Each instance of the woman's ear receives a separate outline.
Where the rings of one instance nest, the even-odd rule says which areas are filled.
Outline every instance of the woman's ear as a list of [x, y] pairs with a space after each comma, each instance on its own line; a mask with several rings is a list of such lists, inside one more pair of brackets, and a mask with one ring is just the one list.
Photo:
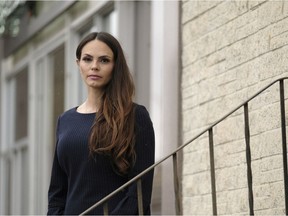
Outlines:
[[80, 59], [76, 59], [76, 62], [79, 67], [79, 65], [80, 61], [78, 60]]

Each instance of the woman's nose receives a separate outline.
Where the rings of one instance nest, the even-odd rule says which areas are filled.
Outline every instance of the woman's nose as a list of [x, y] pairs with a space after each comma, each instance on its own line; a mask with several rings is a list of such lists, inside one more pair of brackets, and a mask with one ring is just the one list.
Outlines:
[[92, 62], [92, 70], [99, 70], [99, 64], [97, 60], [96, 60]]

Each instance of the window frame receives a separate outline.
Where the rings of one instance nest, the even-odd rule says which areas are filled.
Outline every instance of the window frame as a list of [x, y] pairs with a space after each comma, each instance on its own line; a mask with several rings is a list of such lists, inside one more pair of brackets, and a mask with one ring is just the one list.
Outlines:
[[[0, 186], [2, 190], [1, 190], [0, 194], [3, 199], [1, 206], [1, 214], [20, 214], [24, 210], [19, 200], [23, 196], [21, 184], [24, 182], [23, 177], [23, 173], [21, 168], [23, 155], [26, 150], [29, 156], [29, 127], [26, 136], [16, 140], [15, 126], [16, 124], [16, 107], [16, 83], [17, 75], [20, 73], [27, 72], [27, 99], [29, 96], [29, 68], [26, 57], [12, 70], [6, 70], [2, 75], [2, 100], [3, 100], [1, 124], [6, 126], [1, 128], [3, 136], [1, 138], [0, 154], [1, 156], [0, 160], [2, 165], [0, 170], [1, 172], [0, 181], [2, 182]], [[29, 118], [29, 101], [27, 106], [27, 118]], [[10, 164], [10, 171], [5, 164]], [[28, 206], [24, 211], [28, 214]], [[8, 183], [12, 188], [6, 188]], [[27, 161], [28, 165], [28, 173], [29, 171], [29, 161]], [[13, 202], [13, 207], [9, 204]], [[28, 128], [28, 121], [27, 126]]]

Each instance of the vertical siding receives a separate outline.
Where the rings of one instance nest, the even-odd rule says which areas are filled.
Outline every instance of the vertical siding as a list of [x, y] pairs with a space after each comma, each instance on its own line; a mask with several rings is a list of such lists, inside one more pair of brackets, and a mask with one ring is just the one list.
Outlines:
[[[280, 77], [287, 76], [288, 68], [288, 1], [258, 1], [248, 0], [246, 1], [182, 1], [182, 73], [181, 78], [183, 142], [187, 141], [209, 125], [220, 118], [259, 90], [265, 85]], [[252, 165], [254, 193], [254, 204], [255, 214], [284, 214], [284, 198], [283, 175], [281, 155], [281, 141], [279, 95], [279, 89], [276, 85], [249, 104], [251, 131]], [[248, 192], [246, 180], [246, 167], [244, 133], [244, 119], [242, 109], [216, 127], [214, 133], [217, 201], [219, 214], [248, 214]], [[205, 134], [194, 143], [184, 149], [183, 160], [183, 192], [183, 214], [212, 214], [212, 202], [210, 185], [208, 139]]]

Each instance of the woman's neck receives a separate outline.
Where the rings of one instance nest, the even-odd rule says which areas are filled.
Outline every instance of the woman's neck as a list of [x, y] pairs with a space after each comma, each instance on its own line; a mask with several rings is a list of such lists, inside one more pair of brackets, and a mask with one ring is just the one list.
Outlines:
[[82, 113], [93, 113], [98, 111], [100, 106], [101, 98], [103, 94], [103, 93], [93, 91], [89, 91], [88, 93], [88, 97], [87, 98], [84, 102], [84, 103], [79, 106], [77, 110]]

